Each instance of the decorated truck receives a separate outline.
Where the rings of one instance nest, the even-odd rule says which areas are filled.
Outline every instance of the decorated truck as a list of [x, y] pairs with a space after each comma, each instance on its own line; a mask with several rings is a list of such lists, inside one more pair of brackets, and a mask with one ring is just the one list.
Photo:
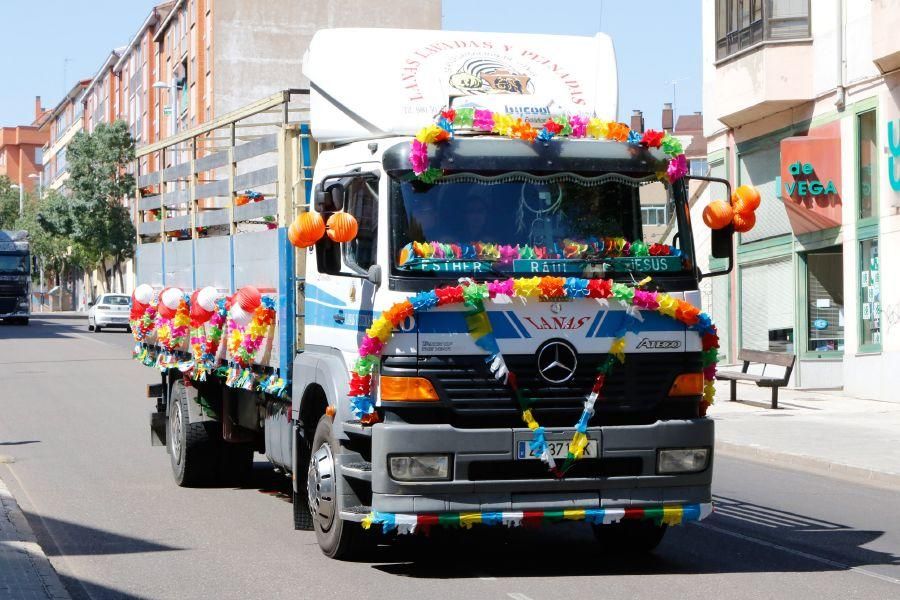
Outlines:
[[[582, 520], [603, 539], [634, 549], [653, 549], [669, 526], [703, 518], [710, 512], [714, 429], [705, 412], [712, 401], [718, 342], [715, 326], [699, 305], [699, 270], [689, 212], [687, 165], [678, 139], [662, 131], [634, 131], [617, 120], [617, 72], [612, 44], [608, 36], [576, 37], [436, 31], [337, 29], [316, 32], [303, 63], [309, 89], [284, 91], [137, 151], [136, 285], [131, 312], [136, 359], [161, 372], [161, 382], [147, 387], [157, 406], [150, 419], [152, 442], [167, 446], [176, 483], [183, 486], [208, 485], [246, 477], [258, 450], [292, 481], [294, 527], [313, 530], [324, 553], [341, 559], [389, 536], [441, 527], [510, 526]], [[731, 204], [703, 216], [714, 226], [710, 253], [732, 266]], [[350, 48], [371, 47], [376, 61], [360, 61]]]
[[0, 319], [15, 323], [27, 325], [29, 322], [30, 312], [31, 258], [27, 231], [0, 231]]

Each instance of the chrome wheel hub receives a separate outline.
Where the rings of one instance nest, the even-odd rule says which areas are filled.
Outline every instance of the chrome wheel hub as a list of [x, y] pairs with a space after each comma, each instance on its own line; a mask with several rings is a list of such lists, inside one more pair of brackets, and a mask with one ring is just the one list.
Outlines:
[[182, 460], [182, 413], [181, 402], [176, 399], [170, 404], [169, 423], [172, 455], [176, 463], [180, 464]]
[[335, 473], [333, 456], [328, 443], [321, 446], [311, 458], [308, 474], [307, 483], [308, 498], [310, 509], [314, 517], [318, 519], [323, 530], [328, 531], [334, 522], [335, 510]]

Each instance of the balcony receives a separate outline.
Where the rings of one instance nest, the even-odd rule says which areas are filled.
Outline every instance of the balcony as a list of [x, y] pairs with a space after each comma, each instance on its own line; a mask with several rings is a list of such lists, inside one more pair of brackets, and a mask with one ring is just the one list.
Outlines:
[[809, 39], [786, 42], [763, 42], [716, 63], [714, 83], [714, 117], [729, 127], [736, 127], [812, 100], [814, 96], [812, 71], [813, 59], [812, 43]]
[[897, 34], [900, 29], [900, 11], [897, 7], [896, 0], [872, 0], [871, 4], [872, 42], [872, 53], [873, 61], [883, 74], [900, 68], [900, 38]]

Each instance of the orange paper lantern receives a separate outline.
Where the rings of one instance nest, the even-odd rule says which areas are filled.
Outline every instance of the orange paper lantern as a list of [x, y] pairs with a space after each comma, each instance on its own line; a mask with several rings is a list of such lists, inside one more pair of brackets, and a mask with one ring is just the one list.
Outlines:
[[334, 214], [328, 219], [326, 231], [329, 238], [336, 242], [342, 243], [352, 241], [356, 236], [358, 232], [358, 224], [356, 219], [351, 214], [344, 212], [339, 212]]
[[235, 199], [235, 205], [240, 206], [242, 206], [248, 204], [250, 200], [249, 196], [245, 195], [238, 195]]
[[733, 219], [734, 231], [741, 233], [749, 232], [755, 225], [756, 221], [755, 213], [751, 211], [746, 213], [735, 213]]
[[721, 229], [728, 226], [732, 221], [734, 214], [731, 205], [722, 200], [715, 200], [705, 207], [702, 215], [704, 223], [712, 229]]
[[731, 201], [734, 212], [744, 214], [752, 212], [759, 207], [761, 200], [759, 193], [755, 188], [747, 185], [742, 185], [733, 193]]
[[311, 212], [304, 212], [297, 217], [289, 229], [288, 233], [290, 241], [293, 245], [301, 248], [305, 248], [314, 245], [324, 235], [326, 227], [324, 221], [319, 213]]

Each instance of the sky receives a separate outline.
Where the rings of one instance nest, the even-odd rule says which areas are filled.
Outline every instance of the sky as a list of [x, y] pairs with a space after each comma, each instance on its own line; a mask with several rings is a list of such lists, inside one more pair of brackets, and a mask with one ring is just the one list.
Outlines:
[[[675, 102], [678, 115], [701, 110], [702, 92], [700, 22], [700, 0], [442, 0], [443, 29], [533, 33], [591, 35], [602, 30], [613, 37], [619, 72], [619, 119], [626, 122], [634, 109], [642, 109], [647, 128], [659, 128], [663, 102]], [[34, 96], [40, 95], [45, 108], [53, 107], [79, 79], [91, 79], [114, 47], [126, 45], [143, 22], [155, 2], [146, 0], [0, 0], [0, 23], [13, 25], [3, 29], [4, 52], [0, 62], [0, 126], [30, 123], [34, 116]]]

